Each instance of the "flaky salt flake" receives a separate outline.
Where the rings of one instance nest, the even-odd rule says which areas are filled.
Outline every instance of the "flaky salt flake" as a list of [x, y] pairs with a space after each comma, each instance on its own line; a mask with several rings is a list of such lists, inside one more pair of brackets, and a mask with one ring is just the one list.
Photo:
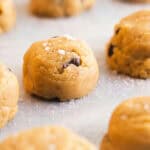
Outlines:
[[42, 45], [45, 47], [49, 46], [48, 45], [48, 42], [44, 42]]
[[127, 115], [121, 115], [120, 118], [122, 120], [126, 120], [128, 118]]
[[45, 47], [45, 50], [48, 51], [50, 50], [50, 47]]
[[56, 145], [54, 144], [50, 144], [48, 148], [48, 150], [56, 150]]
[[62, 55], [65, 55], [66, 51], [65, 53], [65, 50], [58, 50], [58, 53]]
[[76, 39], [71, 36], [66, 34], [62, 36], [64, 37], [71, 40], [75, 40]]

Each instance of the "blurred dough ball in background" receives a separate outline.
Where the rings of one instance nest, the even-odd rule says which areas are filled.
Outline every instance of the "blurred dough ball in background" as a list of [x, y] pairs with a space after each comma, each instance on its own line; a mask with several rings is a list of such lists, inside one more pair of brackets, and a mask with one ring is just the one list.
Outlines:
[[6, 32], [13, 28], [16, 22], [16, 13], [14, 5], [12, 0], [0, 0], [0, 33]]
[[134, 13], [122, 19], [115, 27], [115, 31], [113, 36], [111, 39], [107, 48], [107, 60], [109, 68], [118, 72], [119, 73], [126, 74], [132, 77], [138, 78], [142, 78], [147, 79], [145, 78], [150, 78], [150, 10], [143, 10]]
[[25, 131], [15, 136], [8, 137], [8, 138], [0, 143], [0, 149], [3, 150], [96, 150], [95, 146], [90, 143], [90, 142], [83, 138], [82, 138], [71, 131], [62, 127], [54, 126], [49, 126], [47, 127], [36, 128], [26, 131]]
[[84, 11], [91, 8], [95, 2], [95, 0], [31, 0], [30, 4], [30, 8], [32, 13], [37, 15], [40, 16], [54, 17], [67, 16], [71, 16], [79, 14]]
[[139, 97], [137, 98], [133, 98], [126, 101], [122, 103], [116, 108], [111, 117], [109, 126], [108, 131], [103, 140], [101, 146], [101, 150], [150, 150], [150, 97]]
[[19, 96], [19, 87], [18, 82], [16, 77], [7, 67], [0, 63], [0, 128], [1, 128], [10, 120], [14, 117], [17, 111], [18, 107], [17, 105]]

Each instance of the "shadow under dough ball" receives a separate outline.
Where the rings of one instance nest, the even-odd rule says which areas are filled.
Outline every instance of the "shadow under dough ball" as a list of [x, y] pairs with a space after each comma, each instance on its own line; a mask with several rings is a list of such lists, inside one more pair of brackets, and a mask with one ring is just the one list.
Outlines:
[[18, 100], [19, 96], [19, 87], [18, 82], [16, 76], [10, 71], [11, 70], [7, 68], [2, 64], [0, 62], [0, 128], [4, 127], [8, 121], [12, 119], [15, 115], [17, 111], [18, 106], [17, 105]]
[[103, 141], [102, 141], [100, 150], [150, 150], [150, 97], [140, 97], [136, 98], [130, 99], [122, 103], [117, 107], [113, 113], [109, 124], [108, 133], [104, 136]]
[[141, 78], [150, 78], [150, 13], [149, 9], [144, 11], [140, 11], [132, 14], [124, 18], [115, 26], [115, 30], [114, 34], [109, 43], [107, 49], [107, 61], [110, 68], [110, 69], [115, 70], [119, 73], [127, 74], [128, 75], [132, 77]]
[[24, 75], [24, 86], [27, 92], [43, 98], [51, 100], [54, 98], [59, 98], [60, 101], [65, 101], [82, 97], [88, 94], [92, 90], [94, 89], [97, 83], [99, 76], [99, 71], [97, 62], [93, 54], [91, 49], [83, 42], [66, 36], [62, 37], [54, 37], [44, 41], [34, 42], [26, 53], [24, 57], [23, 73]]
[[71, 16], [79, 14], [84, 11], [90, 8], [94, 5], [95, 1], [96, 0], [31, 0], [30, 5], [30, 9], [32, 13], [39, 16], [56, 17], [67, 16]]
[[8, 138], [0, 143], [0, 149], [3, 150], [31, 150], [29, 149], [36, 150], [96, 150], [95, 146], [90, 143], [85, 139], [77, 135], [71, 131], [62, 127], [54, 126], [46, 126], [48, 127], [43, 127], [31, 129], [27, 131], [25, 131], [15, 136], [12, 136]]
[[0, 34], [4, 32], [6, 32], [13, 28], [14, 27], [16, 20], [16, 14], [13, 2], [12, 0], [0, 0]]

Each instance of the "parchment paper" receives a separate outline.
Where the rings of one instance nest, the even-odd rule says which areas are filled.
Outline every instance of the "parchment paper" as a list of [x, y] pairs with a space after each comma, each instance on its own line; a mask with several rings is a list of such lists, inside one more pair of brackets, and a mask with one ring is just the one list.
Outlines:
[[[123, 100], [133, 97], [150, 95], [150, 80], [143, 80], [133, 79], [129, 77], [115, 74], [107, 69], [105, 61], [105, 54], [104, 52], [106, 44], [112, 35], [114, 25], [123, 17], [135, 11], [143, 9], [150, 9], [150, 4], [132, 4], [119, 1], [105, 0], [97, 0], [96, 4], [93, 9], [76, 17], [54, 19], [44, 18], [44, 19], [31, 16], [27, 9], [29, 1], [23, 0], [15, 0], [17, 12], [17, 23], [15, 28], [10, 32], [0, 36], [0, 59], [12, 69], [19, 79], [20, 85], [20, 95], [19, 110], [13, 121], [10, 121], [6, 127], [0, 130], [0, 139], [2, 139], [13, 133], [26, 129], [39, 126], [52, 124], [61, 125], [72, 129], [81, 135], [87, 138], [96, 145], [99, 145], [100, 141], [107, 129], [110, 115], [114, 108]], [[22, 59], [24, 54], [27, 49], [34, 41], [46, 39], [52, 36], [59, 35], [63, 35], [65, 34], [71, 35], [80, 39], [85, 39], [91, 47], [96, 55], [100, 70], [100, 77], [98, 85], [96, 89], [86, 97], [85, 97], [80, 100], [63, 103], [53, 102], [46, 102], [34, 97], [34, 98], [25, 93], [22, 84]]]

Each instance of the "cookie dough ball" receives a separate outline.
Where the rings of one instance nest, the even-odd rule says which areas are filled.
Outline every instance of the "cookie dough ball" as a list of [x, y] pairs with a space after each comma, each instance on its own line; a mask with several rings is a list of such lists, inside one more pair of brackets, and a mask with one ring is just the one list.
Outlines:
[[14, 117], [17, 111], [17, 105], [19, 89], [17, 80], [14, 74], [7, 68], [2, 64], [0, 62], [0, 128], [1, 128], [10, 120]]
[[9, 137], [9, 138], [0, 143], [0, 149], [3, 150], [45, 150], [96, 150], [96, 148], [86, 140], [73, 133], [69, 130], [61, 127], [52, 126], [48, 126], [50, 127], [36, 128], [23, 132], [18, 135]]
[[76, 15], [82, 12], [83, 11], [88, 9], [92, 7], [95, 2], [95, 0], [31, 0], [30, 7], [32, 13], [41, 16], [56, 17], [65, 16], [69, 16]]
[[140, 98], [136, 98], [128, 100], [119, 105], [114, 112], [111, 118], [108, 132], [104, 138], [101, 146], [101, 150], [149, 150], [150, 148], [150, 97], [138, 97]]
[[6, 32], [10, 30], [14, 25], [16, 21], [16, 15], [14, 7], [12, 0], [0, 0], [0, 33]]
[[66, 37], [54, 37], [44, 41], [40, 41], [33, 44], [26, 53], [24, 57], [23, 73], [24, 75], [24, 86], [27, 92], [48, 99], [59, 98], [59, 100], [63, 101], [82, 97], [88, 94], [96, 85], [98, 80], [99, 74], [98, 66], [95, 58], [90, 48], [82, 41]]
[[149, 10], [145, 11], [140, 11], [133, 14], [121, 20], [121, 21], [115, 28], [115, 32], [108, 46], [107, 51], [107, 61], [109, 66], [112, 70], [116, 70], [119, 73], [127, 74], [127, 75], [138, 78], [150, 78], [150, 12]]

